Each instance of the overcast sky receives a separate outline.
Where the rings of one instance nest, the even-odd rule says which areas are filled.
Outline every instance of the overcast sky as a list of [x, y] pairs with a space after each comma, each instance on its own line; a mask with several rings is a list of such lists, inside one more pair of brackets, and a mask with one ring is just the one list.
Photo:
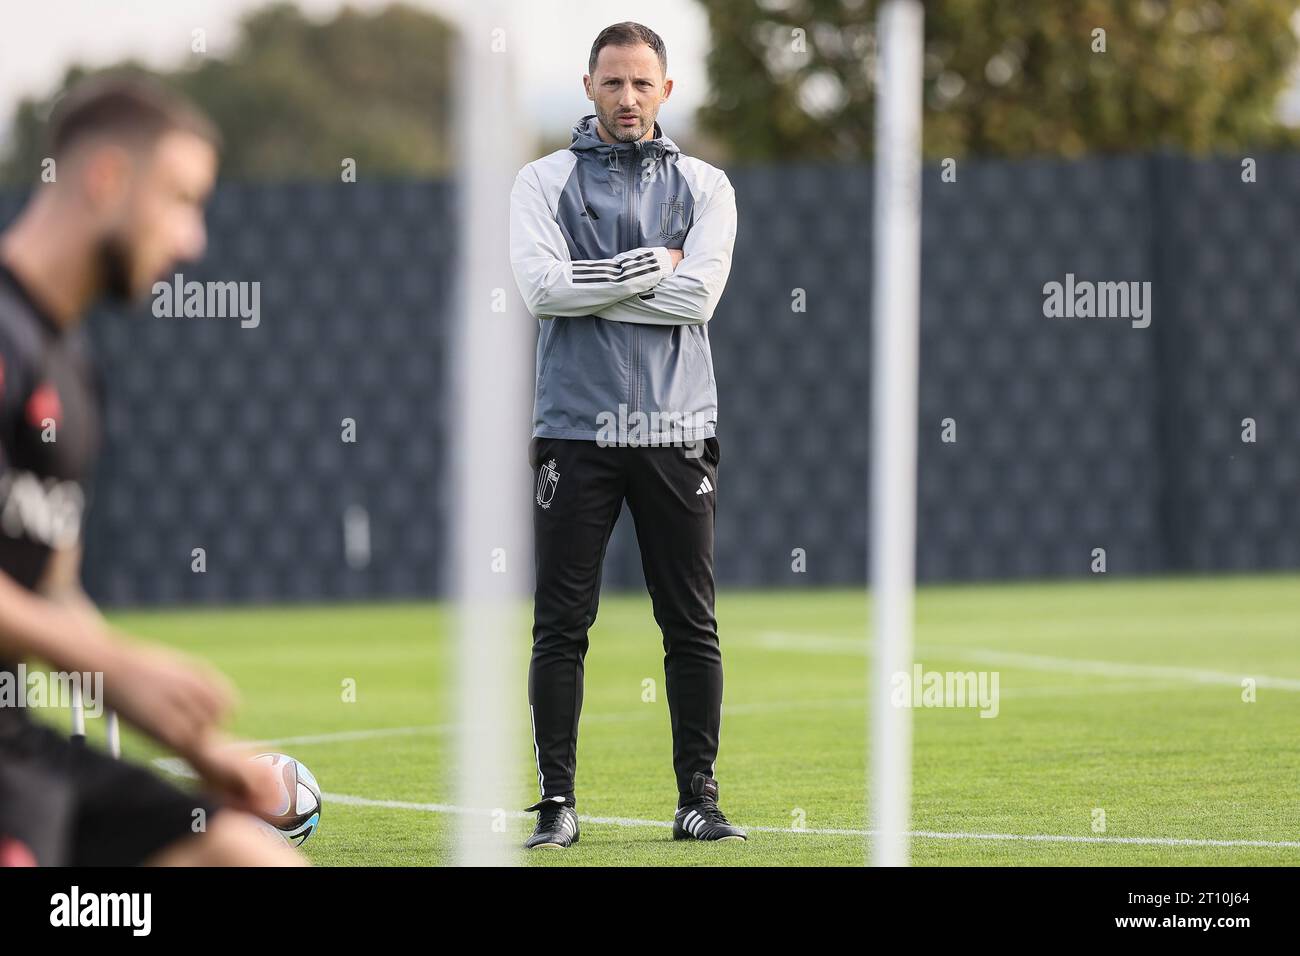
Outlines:
[[[71, 62], [101, 65], [133, 56], [152, 66], [172, 67], [189, 58], [191, 30], [205, 29], [209, 53], [219, 55], [233, 43], [240, 15], [265, 4], [263, 0], [15, 0], [5, 3], [5, 23], [0, 38], [0, 124], [6, 125], [16, 102], [24, 95], [48, 93]], [[540, 130], [557, 125], [563, 134], [589, 105], [582, 93], [581, 80], [591, 42], [602, 27], [627, 18], [644, 22], [663, 36], [669, 52], [669, 74], [676, 81], [673, 95], [661, 114], [666, 129], [686, 126], [703, 96], [708, 38], [707, 18], [696, 0], [657, 0], [653, 3], [612, 0], [514, 0], [511, 5], [517, 25], [518, 76], [522, 100]], [[309, 14], [327, 19], [344, 4], [341, 0], [298, 0], [298, 6]], [[406, 0], [410, 4], [453, 16], [471, 0]], [[384, 7], [389, 0], [352, 0], [351, 6], [366, 9]]]
[[[5, 27], [0, 33], [0, 142], [16, 102], [24, 95], [48, 93], [68, 65], [78, 61], [97, 66], [134, 56], [153, 66], [172, 67], [188, 59], [192, 29], [205, 29], [210, 53], [219, 54], [233, 43], [239, 16], [264, 4], [265, 0], [5, 0]], [[591, 41], [603, 26], [625, 19], [641, 20], [663, 35], [668, 48], [675, 93], [660, 115], [668, 132], [684, 130], [704, 96], [709, 38], [706, 16], [696, 0], [640, 0], [510, 0], [519, 39], [518, 77], [522, 102], [540, 134], [552, 129], [562, 137], [587, 107], [580, 82]], [[1278, 108], [1286, 122], [1300, 125], [1300, 66]], [[406, 0], [413, 5], [453, 16], [473, 0]], [[344, 4], [339, 0], [298, 0], [299, 7], [316, 17], [329, 18]], [[352, 0], [352, 6], [369, 9], [385, 6], [388, 0]]]

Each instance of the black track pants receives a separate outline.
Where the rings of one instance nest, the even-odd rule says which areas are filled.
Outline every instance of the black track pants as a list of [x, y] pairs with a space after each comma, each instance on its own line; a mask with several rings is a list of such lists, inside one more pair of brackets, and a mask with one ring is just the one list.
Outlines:
[[602, 567], [606, 546], [625, 499], [633, 517], [646, 581], [665, 648], [665, 677], [673, 740], [673, 761], [679, 795], [688, 795], [695, 770], [711, 776], [718, 747], [723, 675], [714, 606], [713, 542], [719, 445], [715, 437], [683, 447], [603, 446], [594, 441], [534, 438], [529, 446], [535, 481], [534, 512], [537, 581], [528, 692], [541, 795], [574, 797], [577, 737], [589, 629], [596, 619]]

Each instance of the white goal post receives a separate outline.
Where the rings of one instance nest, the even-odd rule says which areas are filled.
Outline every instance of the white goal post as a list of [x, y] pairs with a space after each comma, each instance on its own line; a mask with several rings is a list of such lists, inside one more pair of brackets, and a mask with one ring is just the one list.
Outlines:
[[877, 866], [908, 865], [911, 792], [912, 709], [891, 706], [891, 675], [911, 671], [915, 565], [917, 406], [919, 347], [920, 241], [920, 172], [923, 12], [920, 0], [887, 0], [879, 10], [877, 38], [872, 299], [872, 424], [870, 478], [870, 584], [874, 646], [869, 661], [871, 860]]

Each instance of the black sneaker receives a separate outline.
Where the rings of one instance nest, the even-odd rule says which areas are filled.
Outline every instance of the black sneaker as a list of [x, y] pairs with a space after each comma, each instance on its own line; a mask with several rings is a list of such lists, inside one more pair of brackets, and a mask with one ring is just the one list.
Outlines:
[[673, 826], [673, 839], [694, 839], [708, 841], [744, 841], [748, 837], [744, 830], [731, 824], [717, 805], [718, 788], [717, 781], [700, 772], [693, 774], [691, 786], [693, 796], [676, 811]]
[[525, 810], [539, 812], [539, 817], [533, 833], [524, 845], [525, 849], [549, 848], [564, 848], [579, 842], [579, 828], [576, 810], [561, 797], [545, 798]]

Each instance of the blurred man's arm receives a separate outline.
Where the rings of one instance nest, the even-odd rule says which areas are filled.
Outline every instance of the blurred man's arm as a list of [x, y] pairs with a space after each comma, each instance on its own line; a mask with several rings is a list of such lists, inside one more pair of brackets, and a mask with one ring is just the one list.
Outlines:
[[[252, 752], [226, 738], [215, 726], [220, 713], [214, 712], [215, 716], [188, 743], [180, 739], [170, 743], [172, 749], [186, 758], [205, 783], [217, 790], [237, 809], [258, 812], [275, 801], [274, 777], [260, 765], [249, 762]], [[77, 546], [53, 551], [38, 587], [39, 594], [58, 608], [80, 620], [88, 630], [108, 631], [108, 623], [82, 586], [80, 573], [82, 549]], [[191, 670], [188, 681], [196, 679], [214, 682], [210, 690], [224, 695], [223, 681], [216, 674], [205, 674], [178, 656], [168, 661], [165, 657], [153, 664], [137, 662], [127, 666], [143, 672], [147, 679], [167, 678], [153, 670], [159, 663]], [[139, 707], [126, 713], [145, 732], [165, 743], [151, 727], [139, 720]], [[159, 696], [144, 681], [134, 680], [135, 693]], [[109, 696], [109, 676], [105, 677], [105, 696]], [[122, 671], [120, 666], [114, 672], [120, 682]], [[155, 708], [161, 719], [163, 708]]]
[[89, 622], [86, 614], [60, 606], [20, 586], [6, 573], [0, 571], [0, 655], [7, 659], [20, 659], [31, 656], [40, 658], [65, 671], [104, 671], [115, 658], [113, 642], [103, 626]]
[[651, 289], [673, 270], [673, 258], [666, 247], [638, 248], [607, 259], [571, 261], [564, 237], [546, 201], [534, 170], [526, 166], [517, 176], [511, 195], [510, 228], [510, 256], [516, 282], [530, 312], [538, 318], [591, 315], [598, 309], [622, 298]]
[[80, 572], [82, 555], [81, 545], [52, 550], [41, 579], [35, 588], [38, 594], [55, 604], [71, 612], [86, 616], [92, 626], [107, 627], [107, 623], [96, 605], [83, 589]]
[[232, 706], [233, 691], [220, 677], [187, 658], [170, 650], [137, 644], [113, 633], [87, 600], [66, 606], [24, 589], [8, 575], [0, 571], [0, 657], [7, 659], [40, 658], [61, 671], [103, 673], [105, 703], [158, 742], [182, 754], [205, 750], [218, 724]]
[[729, 276], [736, 233], [736, 210], [734, 189], [720, 170], [711, 190], [695, 211], [695, 218], [683, 245], [684, 256], [671, 275], [666, 277], [651, 290], [626, 297], [596, 312], [599, 317], [615, 321], [661, 325], [704, 324], [711, 319]]

